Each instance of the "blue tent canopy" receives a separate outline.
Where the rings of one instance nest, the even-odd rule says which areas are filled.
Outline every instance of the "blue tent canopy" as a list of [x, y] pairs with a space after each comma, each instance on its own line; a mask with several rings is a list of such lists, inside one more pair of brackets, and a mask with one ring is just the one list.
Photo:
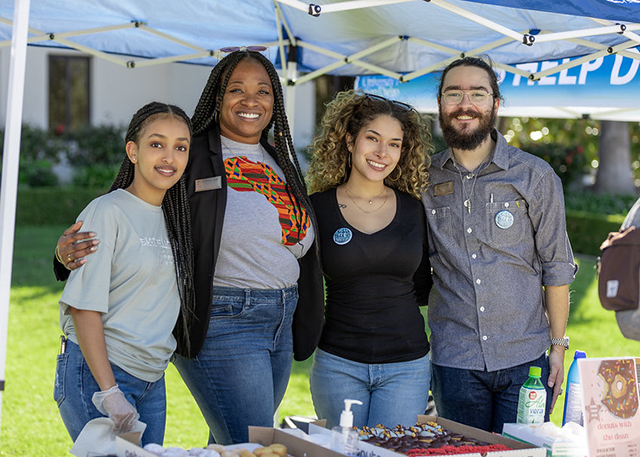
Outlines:
[[[507, 71], [516, 71], [514, 64], [582, 56], [588, 60], [614, 53], [627, 53], [626, 49], [640, 44], [640, 37], [634, 33], [640, 28], [640, 4], [631, 0], [574, 0], [561, 2], [546, 0], [526, 3], [516, 0], [336, 0], [314, 5], [297, 0], [160, 0], [32, 0], [30, 10], [29, 45], [68, 47], [93, 54], [131, 68], [169, 62], [186, 62], [213, 66], [221, 56], [220, 48], [247, 45], [264, 45], [270, 47], [270, 59], [287, 69], [289, 61], [296, 64], [290, 84], [299, 84], [325, 73], [347, 75], [383, 74], [402, 81], [407, 81], [443, 67], [461, 55], [486, 54]], [[0, 7], [0, 46], [9, 46], [13, 8], [6, 0]], [[530, 77], [537, 79], [549, 73], [539, 73]], [[300, 78], [299, 71], [309, 73]]]

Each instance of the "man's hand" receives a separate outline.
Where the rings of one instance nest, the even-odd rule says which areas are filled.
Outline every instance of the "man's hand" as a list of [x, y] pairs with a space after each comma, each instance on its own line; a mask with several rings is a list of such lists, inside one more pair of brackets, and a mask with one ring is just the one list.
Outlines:
[[549, 414], [552, 413], [558, 397], [562, 391], [562, 386], [564, 379], [564, 362], [565, 348], [561, 346], [552, 345], [549, 354], [549, 360], [550, 374], [548, 380], [548, 386], [553, 389], [552, 398]]

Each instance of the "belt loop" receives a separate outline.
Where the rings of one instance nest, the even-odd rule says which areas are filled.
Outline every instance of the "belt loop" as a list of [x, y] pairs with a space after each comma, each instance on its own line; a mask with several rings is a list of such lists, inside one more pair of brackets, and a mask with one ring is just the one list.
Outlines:
[[251, 289], [244, 289], [245, 295], [245, 306], [249, 306], [251, 303]]

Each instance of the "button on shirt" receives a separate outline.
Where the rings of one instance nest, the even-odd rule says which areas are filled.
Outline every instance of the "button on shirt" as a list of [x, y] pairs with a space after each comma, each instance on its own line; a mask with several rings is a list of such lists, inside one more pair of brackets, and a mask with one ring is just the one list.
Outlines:
[[[455, 368], [493, 371], [512, 367], [537, 359], [550, 345], [549, 324], [545, 314], [543, 286], [560, 286], [572, 283], [577, 269], [567, 234], [561, 181], [550, 166], [543, 160], [509, 145], [501, 134], [493, 130], [496, 146], [490, 162], [480, 168], [477, 176], [455, 163], [449, 149], [433, 156], [430, 174], [431, 186], [423, 195], [429, 229], [430, 258], [434, 273], [434, 283], [429, 302], [429, 320], [433, 363]], [[470, 200], [470, 212], [463, 202]]]

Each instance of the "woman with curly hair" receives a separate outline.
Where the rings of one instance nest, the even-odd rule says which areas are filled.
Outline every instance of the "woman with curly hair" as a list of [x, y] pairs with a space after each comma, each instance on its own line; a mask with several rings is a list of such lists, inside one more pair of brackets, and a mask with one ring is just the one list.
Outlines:
[[[188, 339], [178, 346], [173, 362], [195, 399], [210, 428], [210, 440], [222, 444], [248, 442], [248, 426], [273, 426], [273, 416], [286, 391], [293, 359], [304, 360], [313, 353], [321, 332], [324, 291], [314, 242], [315, 218], [293, 145], [286, 115], [281, 83], [272, 63], [262, 53], [242, 48], [227, 55], [213, 68], [192, 117], [194, 135], [185, 176], [192, 224], [195, 270], [194, 278], [196, 306], [187, 329], [176, 326], [175, 333], [180, 336], [188, 334]], [[70, 242], [83, 237], [65, 232], [70, 240], [60, 239], [58, 248], [67, 269], [76, 269], [92, 244]], [[274, 128], [274, 146], [269, 143], [268, 134]]]
[[327, 420], [327, 427], [338, 425], [344, 399], [359, 400], [363, 404], [352, 408], [355, 426], [414, 424], [418, 415], [425, 412], [429, 395], [430, 377], [429, 344], [419, 306], [426, 305], [431, 283], [424, 210], [419, 197], [428, 182], [430, 135], [425, 119], [409, 105], [368, 94], [348, 90], [339, 94], [328, 106], [321, 125], [322, 131], [313, 144], [313, 154], [308, 177], [312, 201], [318, 222], [317, 233], [326, 288], [325, 324], [311, 370], [310, 383], [313, 402], [318, 417]]

